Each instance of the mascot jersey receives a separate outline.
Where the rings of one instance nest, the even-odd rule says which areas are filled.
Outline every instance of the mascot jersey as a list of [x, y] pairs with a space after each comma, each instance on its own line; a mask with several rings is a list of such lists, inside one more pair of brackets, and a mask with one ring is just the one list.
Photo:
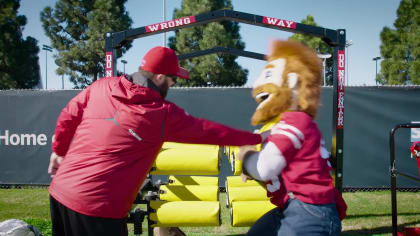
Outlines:
[[287, 164], [279, 176], [266, 183], [267, 191], [267, 195], [271, 198], [271, 202], [281, 208], [282, 208], [289, 198], [290, 192], [298, 199], [304, 202], [312, 204], [325, 204], [336, 203], [341, 219], [345, 218], [346, 205], [338, 191], [334, 186], [330, 172], [332, 168], [328, 160], [329, 156], [328, 151], [324, 148], [321, 134], [316, 124], [310, 116], [303, 112], [298, 112], [293, 111], [282, 113], [280, 121], [273, 127], [262, 148], [274, 148], [279, 150], [286, 160]]

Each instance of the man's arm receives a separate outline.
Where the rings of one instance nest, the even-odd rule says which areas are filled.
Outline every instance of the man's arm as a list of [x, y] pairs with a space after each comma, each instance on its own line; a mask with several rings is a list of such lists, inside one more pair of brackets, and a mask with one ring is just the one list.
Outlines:
[[67, 152], [72, 139], [74, 134], [77, 127], [80, 123], [82, 119], [83, 113], [88, 101], [90, 92], [90, 86], [82, 91], [67, 104], [65, 108], [61, 112], [57, 120], [57, 122], [54, 137], [55, 137], [52, 143], [52, 150], [56, 155], [64, 157]]
[[174, 104], [170, 104], [163, 129], [163, 139], [166, 141], [201, 144], [230, 145], [234, 146], [253, 145], [261, 143], [261, 136], [247, 131], [240, 130], [218, 123], [203, 119], [197, 118], [185, 113], [185, 111]]

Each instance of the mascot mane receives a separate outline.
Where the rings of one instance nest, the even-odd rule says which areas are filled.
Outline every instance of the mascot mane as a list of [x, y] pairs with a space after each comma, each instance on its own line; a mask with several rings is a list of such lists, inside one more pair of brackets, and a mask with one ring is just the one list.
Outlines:
[[[258, 107], [252, 119], [254, 125], [263, 123], [275, 117], [288, 110], [303, 111], [315, 119], [317, 112], [320, 98], [321, 72], [321, 61], [313, 50], [306, 46], [298, 42], [292, 41], [274, 41], [271, 45], [270, 53], [267, 57], [267, 64], [263, 73], [254, 85], [253, 94], [258, 103], [265, 103], [263, 107]], [[271, 78], [269, 79], [280, 81], [276, 84], [271, 82], [264, 82], [264, 75], [269, 69], [274, 67], [273, 62], [276, 62], [279, 58], [285, 61], [283, 70], [279, 78]], [[274, 95], [267, 101], [262, 101], [258, 99], [258, 95], [264, 92]], [[290, 74], [293, 78], [297, 76], [297, 84], [295, 88], [290, 88]]]

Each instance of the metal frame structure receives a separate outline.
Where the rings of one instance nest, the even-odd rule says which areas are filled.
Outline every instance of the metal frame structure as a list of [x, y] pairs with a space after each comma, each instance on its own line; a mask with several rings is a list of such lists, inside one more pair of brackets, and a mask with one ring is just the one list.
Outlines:
[[395, 152], [395, 145], [394, 136], [396, 131], [400, 128], [420, 128], [420, 123], [408, 123], [404, 124], [401, 124], [397, 125], [391, 130], [390, 135], [390, 167], [389, 172], [390, 170], [391, 192], [392, 217], [392, 234], [393, 236], [397, 236], [397, 226], [398, 228], [397, 219], [397, 209], [396, 188], [397, 188], [396, 183], [396, 179], [397, 175], [400, 175], [415, 181], [420, 182], [420, 178], [409, 174], [398, 171], [396, 167]]
[[[333, 55], [334, 64], [333, 81], [333, 106], [332, 139], [331, 151], [333, 163], [335, 171], [335, 184], [339, 191], [342, 192], [343, 163], [344, 111], [345, 61], [345, 52], [346, 32], [343, 28], [335, 30], [298, 23], [293, 21], [229, 10], [220, 10], [209, 12], [158, 23], [124, 31], [118, 32], [109, 32], [105, 34], [105, 47], [106, 51], [105, 60], [105, 77], [117, 76], [116, 63], [117, 63], [116, 50], [120, 48], [130, 41], [139, 38], [146, 37], [152, 35], [213, 22], [227, 20], [290, 32], [304, 34], [319, 37], [329, 45], [334, 48]], [[227, 53], [262, 60], [266, 59], [264, 54], [240, 50], [232, 48], [217, 47], [208, 49], [177, 56], [182, 60], [214, 53]], [[135, 229], [139, 228], [139, 224], [147, 213], [142, 211], [132, 215], [128, 221], [136, 222]], [[148, 234], [153, 235], [150, 226], [151, 222], [148, 220]], [[147, 212], [149, 212], [150, 208], [147, 202]], [[140, 228], [136, 233], [142, 232]]]
[[[181, 18], [132, 29], [119, 32], [109, 32], [105, 34], [106, 61], [106, 77], [117, 76], [116, 63], [116, 50], [120, 48], [130, 41], [135, 39], [152, 35], [213, 22], [227, 20], [290, 32], [304, 34], [319, 37], [329, 45], [334, 48], [333, 55], [334, 64], [333, 81], [333, 108], [332, 141], [331, 150], [335, 171], [335, 184], [339, 191], [342, 192], [343, 166], [343, 159], [344, 149], [343, 145], [344, 129], [344, 113], [345, 59], [345, 51], [346, 33], [345, 29], [340, 29], [334, 30], [315, 26], [307, 25], [292, 21], [271, 17], [257, 15], [230, 10], [219, 10], [191, 16]], [[179, 59], [187, 59], [193, 57], [219, 52], [226, 53], [253, 58], [255, 59], [264, 60], [264, 55], [262, 54], [244, 51], [236, 49], [216, 47], [216, 48], [190, 53], [186, 55], [179, 55]]]

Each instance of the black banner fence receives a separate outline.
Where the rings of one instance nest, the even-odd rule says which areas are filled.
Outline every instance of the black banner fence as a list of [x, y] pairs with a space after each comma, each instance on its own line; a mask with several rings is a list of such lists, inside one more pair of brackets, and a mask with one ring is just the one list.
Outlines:
[[[346, 87], [345, 114], [343, 188], [389, 188], [389, 141], [388, 136], [391, 129], [397, 124], [415, 121], [420, 121], [420, 87]], [[48, 185], [51, 179], [47, 173], [47, 168], [51, 151], [51, 138], [53, 134], [57, 117], [61, 110], [70, 99], [81, 90], [9, 90], [0, 92], [0, 185], [15, 184]], [[256, 103], [251, 97], [251, 88], [227, 88], [175, 88], [169, 91], [168, 100], [173, 101], [193, 115], [205, 118], [238, 128], [252, 131], [258, 127], [251, 126], [250, 119], [256, 107]], [[418, 173], [415, 159], [410, 158], [409, 149], [412, 132], [408, 129], [400, 131], [395, 137], [395, 150], [399, 161], [398, 166], [401, 171], [414, 175]], [[322, 93], [322, 100], [316, 121], [320, 128], [326, 141], [327, 148], [331, 149], [332, 120], [332, 101], [333, 87], [324, 87]], [[420, 188], [420, 184], [409, 180], [401, 179], [398, 184], [398, 188]], [[229, 163], [223, 158], [220, 178], [231, 175]], [[219, 182], [224, 184], [224, 179]]]

